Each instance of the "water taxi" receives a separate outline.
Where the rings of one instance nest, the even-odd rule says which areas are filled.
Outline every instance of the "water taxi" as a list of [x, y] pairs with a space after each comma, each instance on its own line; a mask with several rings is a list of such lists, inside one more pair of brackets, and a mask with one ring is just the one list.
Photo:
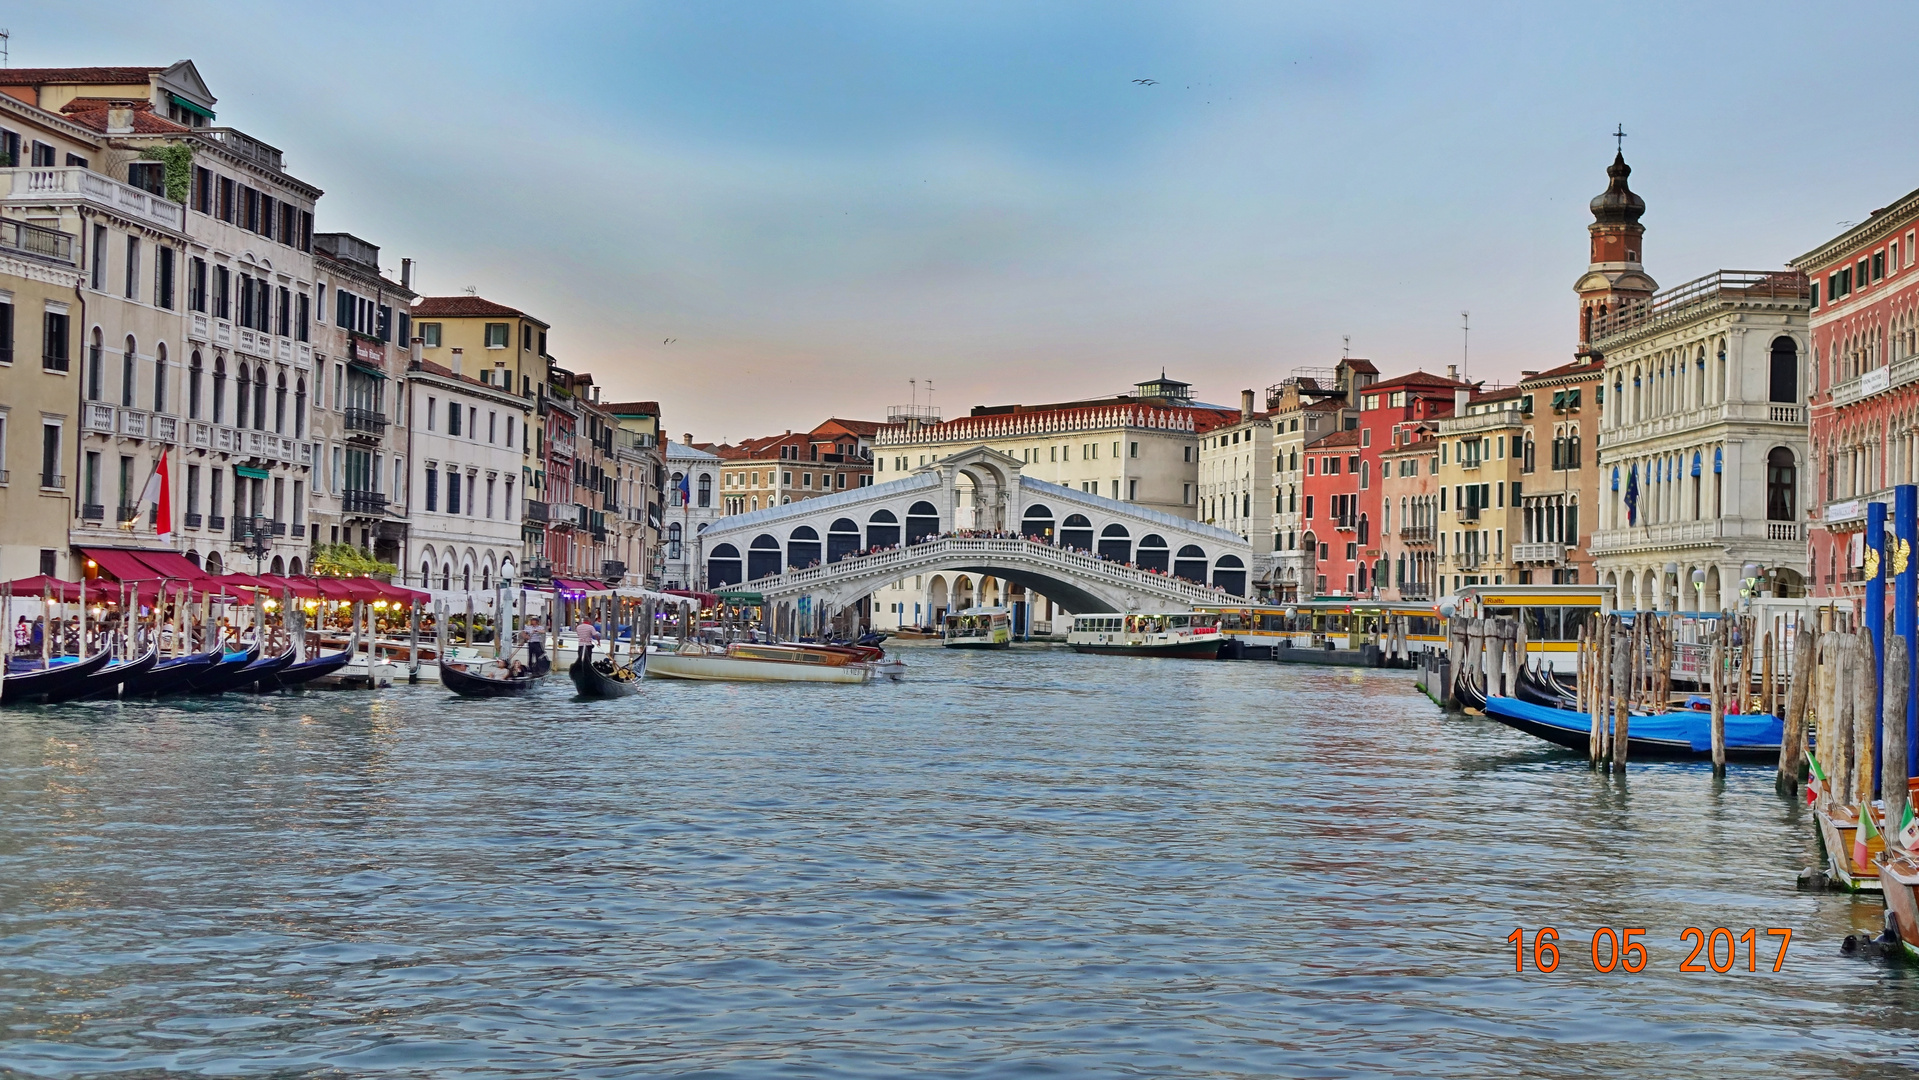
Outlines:
[[1157, 656], [1216, 659], [1222, 642], [1217, 614], [1183, 613], [1151, 613], [1075, 615], [1066, 642], [1077, 652], [1132, 656]]
[[1005, 607], [976, 607], [945, 616], [943, 628], [943, 646], [954, 649], [1007, 649], [1011, 641], [1011, 616]]
[[1468, 585], [1441, 601], [1438, 610], [1448, 620], [1481, 617], [1518, 617], [1524, 622], [1528, 666], [1565, 674], [1576, 673], [1579, 635], [1598, 615], [1612, 610], [1611, 587], [1596, 585], [1516, 585]]
[[722, 646], [690, 642], [675, 650], [648, 654], [644, 668], [645, 678], [713, 681], [867, 683], [874, 675], [872, 650], [830, 645], [734, 643]]

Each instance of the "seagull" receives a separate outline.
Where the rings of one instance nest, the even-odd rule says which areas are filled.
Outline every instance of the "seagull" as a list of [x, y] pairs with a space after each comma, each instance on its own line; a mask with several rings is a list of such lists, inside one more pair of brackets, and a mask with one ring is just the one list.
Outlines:
[[676, 342], [678, 338], [668, 338], [663, 340], [663, 344], [670, 344]]
[[1145, 86], [1157, 85], [1157, 81], [1149, 78], [1142, 78], [1132, 80], [1133, 83]]

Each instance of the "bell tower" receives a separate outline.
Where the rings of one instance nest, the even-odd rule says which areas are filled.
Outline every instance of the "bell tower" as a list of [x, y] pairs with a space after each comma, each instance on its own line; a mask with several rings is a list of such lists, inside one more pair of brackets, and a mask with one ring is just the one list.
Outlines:
[[[1649, 299], [1658, 286], [1643, 270], [1643, 226], [1640, 222], [1646, 203], [1627, 186], [1631, 170], [1620, 150], [1608, 170], [1609, 182], [1607, 189], [1591, 201], [1590, 258], [1588, 269], [1573, 286], [1580, 299], [1578, 356], [1584, 358], [1592, 355], [1589, 345], [1595, 320], [1618, 312], [1622, 306]], [[1623, 139], [1623, 129], [1614, 134]]]

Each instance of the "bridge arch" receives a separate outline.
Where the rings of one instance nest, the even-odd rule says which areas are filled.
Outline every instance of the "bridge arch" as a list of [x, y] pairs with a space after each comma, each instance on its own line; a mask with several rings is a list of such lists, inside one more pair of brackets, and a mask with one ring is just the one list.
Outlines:
[[1135, 556], [1135, 565], [1142, 569], [1165, 573], [1169, 571], [1169, 551], [1166, 540], [1157, 533], [1149, 533], [1140, 540]]
[[747, 558], [747, 580], [756, 580], [779, 573], [781, 568], [781, 551], [779, 541], [770, 534], [761, 533], [750, 542]]
[[715, 546], [708, 560], [707, 583], [709, 588], [716, 589], [743, 583], [742, 561], [738, 549], [731, 544], [722, 543]]
[[929, 537], [939, 535], [941, 531], [938, 509], [930, 502], [922, 500], [915, 502], [908, 508], [906, 518], [906, 544], [915, 544]]
[[1204, 549], [1197, 545], [1189, 544], [1181, 547], [1178, 552], [1173, 564], [1173, 572], [1174, 576], [1199, 584], [1206, 584], [1208, 577], [1208, 561]]
[[829, 527], [827, 542], [826, 562], [833, 563], [859, 550], [862, 546], [860, 540], [861, 535], [858, 524], [851, 519], [842, 517], [833, 521]]
[[899, 518], [891, 511], [883, 508], [875, 511], [868, 517], [867, 538], [869, 547], [883, 549], [901, 546], [901, 536]]
[[1052, 542], [1055, 530], [1055, 516], [1053, 510], [1045, 504], [1036, 502], [1026, 506], [1022, 520], [1022, 535], [1026, 537], [1044, 542]]
[[1091, 521], [1085, 515], [1075, 513], [1067, 517], [1061, 524], [1058, 535], [1058, 542], [1061, 546], [1077, 550], [1088, 551], [1093, 549], [1093, 530]]
[[1232, 554], [1223, 554], [1214, 562], [1212, 584], [1237, 596], [1246, 596], [1246, 579], [1247, 573], [1244, 562], [1237, 556]]
[[788, 535], [786, 566], [791, 569], [804, 568], [821, 562], [821, 546], [818, 532], [810, 526], [798, 525]]
[[1101, 530], [1097, 554], [1118, 563], [1129, 564], [1133, 562], [1130, 531], [1122, 524], [1116, 522], [1107, 525]]

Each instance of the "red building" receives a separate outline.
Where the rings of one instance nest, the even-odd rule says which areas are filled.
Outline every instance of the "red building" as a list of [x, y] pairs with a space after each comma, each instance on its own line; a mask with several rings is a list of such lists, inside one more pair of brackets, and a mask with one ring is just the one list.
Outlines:
[[1310, 582], [1314, 596], [1355, 595], [1367, 589], [1367, 565], [1359, 552], [1375, 542], [1369, 526], [1360, 515], [1361, 433], [1356, 429], [1334, 432], [1305, 449], [1302, 547], [1314, 557], [1316, 581]]
[[1430, 421], [1451, 416], [1461, 395], [1472, 392], [1470, 384], [1420, 371], [1364, 387], [1358, 399], [1359, 466], [1357, 479], [1358, 515], [1355, 531], [1360, 537], [1357, 550], [1362, 565], [1354, 576], [1358, 592], [1364, 593], [1377, 587], [1377, 578], [1392, 578], [1378, 528], [1383, 521], [1381, 455], [1404, 442], [1404, 435]]
[[[1913, 460], [1919, 446], [1919, 286], [1919, 190], [1871, 213], [1868, 219], [1790, 263], [1812, 279], [1810, 326], [1812, 358], [1808, 386], [1812, 483], [1806, 493], [1809, 555], [1808, 587], [1815, 596], [1855, 596], [1863, 590], [1863, 528], [1867, 502], [1891, 502], [1890, 488], [1919, 479]], [[1777, 357], [1773, 379], [1790, 378], [1792, 357]]]

